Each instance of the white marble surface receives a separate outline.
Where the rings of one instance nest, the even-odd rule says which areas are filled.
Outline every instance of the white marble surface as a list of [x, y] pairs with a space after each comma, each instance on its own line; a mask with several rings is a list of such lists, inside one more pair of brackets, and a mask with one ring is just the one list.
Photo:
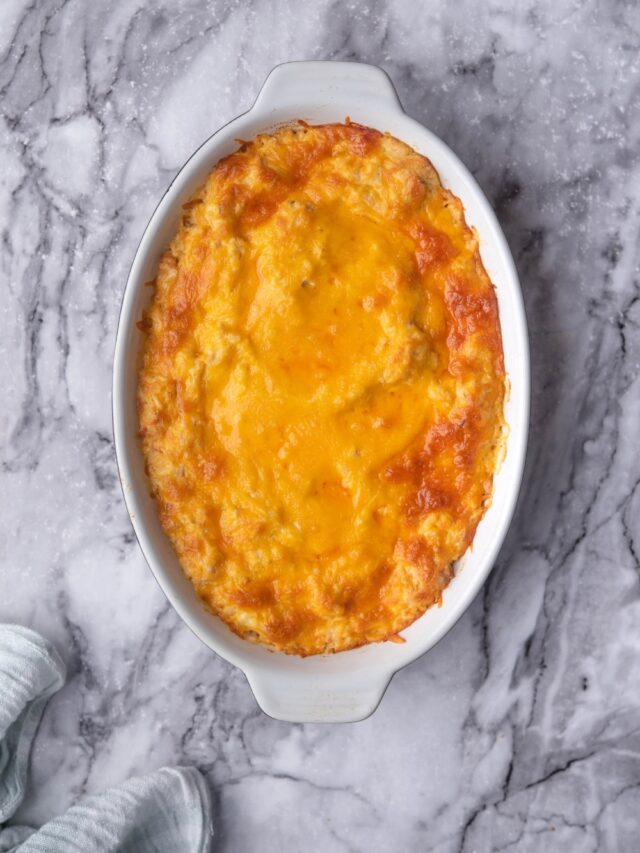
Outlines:
[[[217, 851], [276, 851], [636, 851], [640, 843], [640, 291], [639, 286], [640, 8], [633, 3], [560, 0], [359, 3], [235, 2], [113, 0], [108, 2], [3, 0], [0, 10], [0, 204], [2, 284], [0, 315], [0, 495], [0, 618], [34, 627], [55, 642], [69, 664], [69, 682], [48, 708], [35, 746], [31, 789], [19, 819], [38, 824], [82, 795], [167, 763], [194, 763], [206, 772], [217, 802]], [[111, 434], [110, 369], [120, 297], [134, 250], [156, 201], [188, 154], [217, 127], [249, 105], [272, 65], [293, 58], [359, 59], [381, 64], [391, 75], [407, 110], [445, 139], [466, 161], [495, 205], [522, 274], [533, 348], [533, 416], [526, 485], [515, 522], [489, 583], [464, 618], [436, 649], [396, 676], [379, 710], [366, 722], [340, 726], [287, 725], [260, 714], [243, 676], [200, 645], [168, 607], [135, 544], [117, 479]]]

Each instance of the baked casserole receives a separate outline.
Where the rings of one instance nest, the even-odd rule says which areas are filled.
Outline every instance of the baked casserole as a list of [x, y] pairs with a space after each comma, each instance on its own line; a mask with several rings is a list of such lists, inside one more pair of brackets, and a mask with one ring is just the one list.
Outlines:
[[466, 225], [461, 201], [443, 188], [431, 162], [392, 136], [350, 122], [312, 127], [301, 122], [261, 135], [218, 163], [199, 192], [184, 207], [183, 223], [159, 264], [152, 302], [140, 325], [146, 334], [138, 390], [140, 432], [150, 485], [164, 529], [201, 600], [239, 636], [299, 656], [340, 651], [376, 641], [391, 640], [440, 598], [490, 501], [493, 477], [503, 448], [505, 379], [499, 317], [494, 289], [481, 261], [476, 234]]

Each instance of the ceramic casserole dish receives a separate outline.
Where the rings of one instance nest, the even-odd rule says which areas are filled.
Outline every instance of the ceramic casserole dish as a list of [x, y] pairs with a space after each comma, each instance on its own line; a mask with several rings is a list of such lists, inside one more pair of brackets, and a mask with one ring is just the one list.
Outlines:
[[[528, 431], [529, 361], [525, 314], [515, 266], [494, 213], [471, 174], [446, 145], [403, 111], [391, 81], [381, 69], [369, 65], [339, 62], [298, 62], [277, 66], [268, 77], [251, 109], [219, 130], [199, 148], [176, 177], [151, 218], [135, 256], [125, 290], [116, 341], [113, 384], [113, 419], [116, 454], [125, 499], [142, 551], [157, 580], [178, 614], [205, 644], [244, 672], [261, 708], [274, 718], [295, 722], [332, 722], [360, 720], [375, 711], [393, 674], [431, 648], [458, 620], [485, 581], [508, 529], [520, 486]], [[345, 118], [390, 133], [430, 159], [439, 174], [442, 184], [462, 200], [467, 223], [478, 231], [482, 261], [497, 291], [508, 389], [504, 415], [508, 429], [504, 459], [494, 478], [493, 500], [477, 529], [472, 546], [457, 563], [455, 575], [444, 591], [442, 605], [432, 607], [402, 633], [405, 643], [378, 643], [335, 654], [301, 658], [271, 651], [237, 637], [221, 620], [204, 609], [161, 527], [149, 489], [138, 435], [137, 392], [139, 357], [143, 334], [137, 326], [153, 292], [143, 284], [156, 276], [158, 260], [179, 227], [183, 205], [203, 182], [218, 161], [238, 148], [238, 139], [248, 140], [283, 123], [303, 119], [310, 124], [343, 122]]]

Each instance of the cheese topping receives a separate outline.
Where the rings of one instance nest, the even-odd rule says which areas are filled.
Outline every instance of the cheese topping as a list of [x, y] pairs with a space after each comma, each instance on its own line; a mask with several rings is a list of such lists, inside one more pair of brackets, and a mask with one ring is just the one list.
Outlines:
[[291, 654], [315, 654], [392, 638], [440, 599], [455, 562], [467, 549], [491, 496], [492, 481], [503, 440], [504, 367], [496, 297], [458, 199], [443, 189], [430, 162], [393, 137], [353, 124], [310, 127], [301, 123], [255, 139], [217, 165], [200, 192], [185, 207], [183, 224], [160, 262], [153, 301], [141, 324], [147, 335], [139, 381], [139, 412], [143, 452], [163, 526], [203, 603], [243, 637]]

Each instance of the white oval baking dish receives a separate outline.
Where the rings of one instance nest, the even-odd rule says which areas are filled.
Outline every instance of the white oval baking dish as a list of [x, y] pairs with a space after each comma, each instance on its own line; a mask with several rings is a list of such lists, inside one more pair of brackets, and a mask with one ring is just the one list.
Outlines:
[[[443, 142], [404, 112], [389, 77], [378, 67], [346, 62], [296, 62], [277, 66], [269, 75], [251, 109], [219, 130], [199, 148], [175, 178], [153, 215], [137, 251], [125, 289], [116, 340], [113, 385], [113, 416], [115, 447], [124, 496], [141, 549], [160, 586], [182, 619], [205, 644], [244, 672], [261, 708], [272, 717], [291, 722], [331, 722], [360, 720], [375, 711], [393, 674], [431, 648], [454, 624], [469, 605], [489, 573], [510, 523], [521, 481], [528, 428], [529, 390], [529, 357], [525, 315], [518, 278], [506, 241], [488, 201], [467, 169]], [[248, 139], [278, 124], [301, 118], [310, 123], [342, 122], [347, 115], [354, 121], [391, 133], [430, 159], [444, 184], [463, 201], [468, 223], [478, 230], [483, 262], [497, 290], [506, 366], [510, 389], [505, 412], [509, 430], [505, 459], [495, 479], [493, 502], [477, 530], [473, 544], [459, 562], [456, 573], [444, 593], [442, 606], [432, 608], [401, 634], [407, 642], [375, 644], [333, 655], [299, 658], [273, 652], [236, 637], [224, 623], [204, 609], [182, 571], [172, 547], [162, 530], [149, 491], [139, 444], [136, 404], [138, 355], [142, 334], [136, 326], [152, 292], [143, 282], [155, 277], [158, 259], [178, 228], [183, 204], [203, 181], [219, 159], [237, 149], [237, 139]]]

